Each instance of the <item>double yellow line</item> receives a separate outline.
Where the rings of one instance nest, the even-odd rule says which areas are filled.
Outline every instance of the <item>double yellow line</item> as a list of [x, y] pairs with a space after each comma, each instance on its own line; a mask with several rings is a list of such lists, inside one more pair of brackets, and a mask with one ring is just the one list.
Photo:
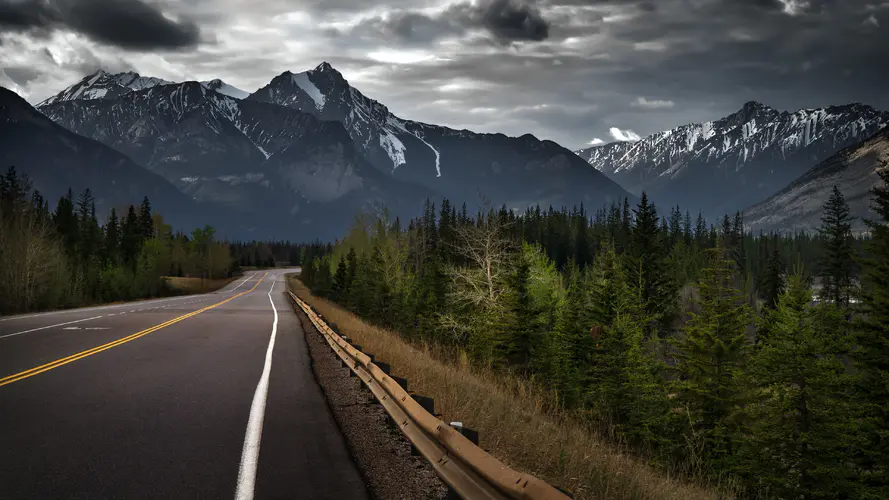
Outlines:
[[227, 303], [255, 290], [268, 274], [268, 271], [256, 283], [253, 287], [217, 303], [175, 318], [160, 324], [119, 339], [48, 363], [0, 379], [0, 387], [28, 378], [64, 365], [87, 357], [123, 344], [134, 340], [199, 314]]

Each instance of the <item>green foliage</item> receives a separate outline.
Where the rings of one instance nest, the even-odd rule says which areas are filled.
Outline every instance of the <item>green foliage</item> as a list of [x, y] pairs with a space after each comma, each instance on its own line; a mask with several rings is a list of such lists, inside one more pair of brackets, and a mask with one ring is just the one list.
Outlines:
[[821, 273], [822, 287], [819, 296], [823, 300], [832, 302], [838, 308], [848, 307], [852, 293], [855, 263], [851, 225], [852, 219], [848, 205], [842, 193], [834, 186], [831, 196], [825, 204], [819, 231], [823, 239], [823, 255], [821, 261]]
[[726, 249], [719, 247], [711, 251], [711, 266], [704, 270], [698, 287], [699, 297], [696, 302], [698, 310], [685, 325], [679, 338], [672, 341], [675, 350], [677, 380], [674, 384], [681, 417], [686, 425], [685, 433], [700, 444], [701, 452], [706, 459], [717, 463], [729, 460], [735, 451], [739, 428], [736, 417], [745, 397], [745, 389], [741, 381], [741, 373], [748, 347], [746, 331], [754, 318], [743, 297], [736, 287], [736, 269]]
[[854, 418], [856, 412], [850, 397], [853, 388], [852, 379], [842, 361], [851, 349], [850, 327], [842, 312], [831, 305], [812, 306], [812, 293], [802, 275], [798, 273], [790, 277], [788, 287], [782, 292], [775, 308], [768, 311], [765, 321], [770, 334], [757, 349], [750, 363], [751, 382], [755, 390], [745, 413], [750, 423], [743, 449], [739, 469], [760, 490], [781, 498], [834, 498], [837, 491], [855, 497], [855, 471], [849, 458], [857, 440]]
[[[814, 268], [822, 260], [825, 237], [805, 234], [749, 234], [740, 214], [724, 217], [718, 226], [674, 207], [664, 219], [644, 195], [634, 211], [626, 199], [588, 214], [585, 208], [530, 208], [520, 214], [503, 208], [470, 214], [464, 204], [459, 211], [446, 199], [438, 210], [427, 202], [422, 216], [405, 223], [380, 216], [360, 215], [345, 238], [333, 246], [313, 245], [302, 251], [303, 280], [316, 295], [328, 296], [374, 324], [393, 329], [417, 345], [434, 344], [451, 357], [531, 379], [558, 394], [560, 407], [599, 424], [619, 441], [667, 469], [742, 484], [755, 496], [789, 498], [885, 498], [889, 412], [889, 342], [889, 234], [884, 223], [875, 225], [868, 249], [860, 326], [848, 320], [855, 311], [810, 305], [809, 280], [799, 269]], [[889, 222], [889, 193], [878, 191], [881, 213]], [[787, 262], [796, 263], [797, 273], [787, 283]], [[764, 307], [755, 309], [756, 291]], [[850, 248], [855, 252], [860, 241], [852, 239]]]
[[231, 259], [228, 245], [215, 240], [213, 228], [207, 227], [195, 231], [192, 241], [182, 234], [173, 234], [161, 217], [151, 212], [150, 202], [145, 197], [137, 214], [135, 206], [129, 205], [124, 221], [120, 221], [116, 209], [112, 208], [105, 224], [100, 224], [92, 192], [87, 188], [74, 199], [71, 192], [61, 198], [52, 213], [40, 194], [32, 189], [29, 182], [10, 168], [0, 179], [0, 288], [0, 314], [76, 306], [99, 302], [161, 296], [170, 293], [162, 278], [171, 274], [221, 278], [231, 273]]
[[862, 417], [863, 430], [867, 443], [859, 457], [867, 490], [871, 498], [889, 498], [889, 169], [883, 169], [880, 173], [883, 184], [875, 188], [872, 209], [880, 216], [878, 220], [868, 222], [872, 235], [867, 247], [870, 256], [864, 261], [862, 283], [863, 316], [858, 326], [856, 340], [858, 347], [855, 357], [855, 364], [860, 373], [858, 391], [864, 410]]

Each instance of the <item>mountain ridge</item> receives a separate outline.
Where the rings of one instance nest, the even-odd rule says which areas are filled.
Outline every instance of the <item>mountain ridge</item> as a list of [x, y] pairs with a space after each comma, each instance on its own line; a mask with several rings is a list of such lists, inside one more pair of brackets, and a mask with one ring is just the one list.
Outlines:
[[746, 209], [744, 213], [748, 226], [754, 230], [813, 231], [819, 227], [824, 204], [830, 196], [833, 186], [838, 186], [850, 207], [850, 213], [857, 219], [852, 223], [855, 231], [866, 231], [865, 219], [877, 219], [877, 215], [870, 210], [871, 190], [882, 182], [876, 172], [889, 167], [889, 125], [862, 142], [844, 149], [810, 169], [779, 192], [765, 200]]
[[688, 124], [653, 134], [634, 142], [618, 142], [577, 150], [578, 155], [635, 194], [645, 191], [659, 204], [680, 205], [691, 210], [701, 210], [711, 216], [743, 209], [774, 194], [814, 165], [842, 149], [861, 141], [889, 123], [889, 113], [858, 103], [803, 109], [793, 112], [781, 111], [756, 101], [748, 101], [737, 111], [718, 120]]

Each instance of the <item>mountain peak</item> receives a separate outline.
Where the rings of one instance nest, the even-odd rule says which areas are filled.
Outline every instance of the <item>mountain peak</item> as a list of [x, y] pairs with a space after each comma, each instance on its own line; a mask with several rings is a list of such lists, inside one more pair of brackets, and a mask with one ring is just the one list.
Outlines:
[[336, 71], [331, 64], [326, 61], [324, 61], [315, 68], [315, 71], [322, 71], [320, 72], [329, 71]]

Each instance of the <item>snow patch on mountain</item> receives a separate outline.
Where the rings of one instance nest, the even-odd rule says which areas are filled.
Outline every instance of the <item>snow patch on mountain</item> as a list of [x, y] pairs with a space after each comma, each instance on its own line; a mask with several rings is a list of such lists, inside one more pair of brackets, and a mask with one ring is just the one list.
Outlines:
[[380, 145], [386, 152], [392, 160], [393, 164], [393, 170], [406, 163], [405, 160], [405, 145], [394, 135], [390, 131], [385, 131], [380, 136]]
[[294, 74], [292, 76], [293, 82], [303, 90], [313, 100], [318, 111], [322, 110], [326, 102], [326, 98], [309, 78], [306, 72]]
[[200, 82], [203, 87], [205, 88], [236, 99], [243, 99], [250, 95], [250, 93], [237, 88], [219, 79], [215, 79], [213, 80]]

